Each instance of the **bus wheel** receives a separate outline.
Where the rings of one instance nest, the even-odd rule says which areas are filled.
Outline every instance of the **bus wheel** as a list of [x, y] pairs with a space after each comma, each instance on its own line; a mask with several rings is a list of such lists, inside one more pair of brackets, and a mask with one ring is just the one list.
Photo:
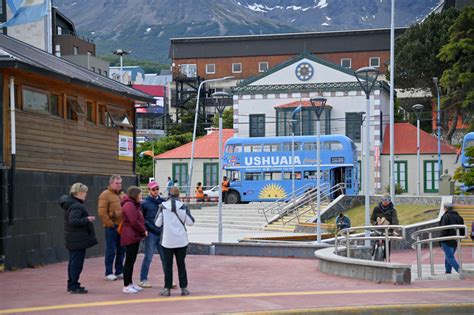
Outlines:
[[228, 204], [238, 204], [240, 201], [240, 197], [238, 193], [234, 191], [229, 191], [227, 195], [226, 202]]

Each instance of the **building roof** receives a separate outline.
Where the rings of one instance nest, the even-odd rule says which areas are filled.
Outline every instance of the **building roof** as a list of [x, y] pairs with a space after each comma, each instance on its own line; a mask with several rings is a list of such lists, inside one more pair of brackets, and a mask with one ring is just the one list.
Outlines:
[[135, 84], [131, 86], [136, 89], [146, 93], [150, 95], [159, 97], [163, 97], [165, 92], [165, 88], [164, 86], [156, 85], [148, 85], [142, 84], [144, 85]]
[[[280, 105], [275, 106], [274, 108], [279, 109], [291, 108], [295, 108], [299, 106], [312, 108], [312, 106], [310, 101], [304, 100], [300, 100], [302, 101], [292, 101], [294, 102], [287, 103]], [[326, 104], [325, 107], [330, 108], [332, 108], [333, 107], [328, 104]]]
[[[417, 127], [409, 123], [396, 123], [394, 126], [394, 154], [417, 154]], [[420, 154], [437, 154], [438, 152], [437, 139], [438, 138], [420, 129]], [[383, 146], [381, 154], [386, 155], [390, 154], [390, 129], [388, 124], [385, 130]], [[443, 141], [441, 143], [441, 154], [456, 154], [456, 148]]]
[[[161, 75], [155, 74], [145, 74], [145, 76], [143, 84], [148, 85], [159, 85], [166, 86], [167, 84], [172, 82], [172, 76], [171, 74], [159, 74]], [[163, 69], [162, 72], [163, 73]]]
[[77, 65], [14, 38], [0, 34], [0, 68], [17, 68], [47, 76], [69, 83], [81, 85], [88, 87], [94, 87], [114, 94], [118, 94], [128, 98], [146, 102], [153, 101], [153, 97], [147, 94], [132, 88], [119, 82], [96, 73], [83, 67]]
[[[194, 159], [207, 159], [212, 158], [219, 159], [219, 140], [219, 131], [214, 131], [196, 140], [195, 145], [195, 150]], [[192, 143], [190, 142], [179, 147], [156, 156], [155, 155], [155, 159], [173, 159], [186, 158], [186, 159], [191, 157], [191, 151]], [[229, 138], [233, 137], [233, 129], [223, 129], [222, 137], [224, 144]]]
[[[390, 28], [384, 28], [382, 29], [353, 30], [322, 32], [313, 32], [278, 34], [201, 37], [171, 38], [171, 42], [169, 56], [172, 60], [184, 58], [202, 58], [244, 56], [292, 55], [298, 54], [304, 51], [320, 54], [324, 53], [341, 52], [375, 51], [386, 50], [390, 49]], [[396, 28], [395, 33], [396, 37], [402, 33], [408, 28]]]

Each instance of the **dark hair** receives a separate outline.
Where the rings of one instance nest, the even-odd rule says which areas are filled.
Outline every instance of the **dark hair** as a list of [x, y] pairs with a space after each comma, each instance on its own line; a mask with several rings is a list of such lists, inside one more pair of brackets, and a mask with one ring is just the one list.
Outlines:
[[138, 197], [142, 191], [140, 190], [142, 189], [136, 186], [130, 186], [127, 190], [127, 194], [132, 200], [139, 202]]
[[343, 217], [345, 215], [341, 212], [339, 212], [339, 217]]
[[201, 182], [197, 182], [197, 186], [201, 186], [203, 184]]

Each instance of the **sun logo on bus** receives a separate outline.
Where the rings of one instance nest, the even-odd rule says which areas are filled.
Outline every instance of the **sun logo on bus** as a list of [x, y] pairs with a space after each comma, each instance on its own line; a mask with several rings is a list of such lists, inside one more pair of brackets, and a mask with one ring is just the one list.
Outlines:
[[286, 193], [284, 189], [281, 185], [275, 184], [269, 184], [265, 186], [264, 186], [260, 192], [259, 194], [259, 198], [262, 199], [286, 198]]

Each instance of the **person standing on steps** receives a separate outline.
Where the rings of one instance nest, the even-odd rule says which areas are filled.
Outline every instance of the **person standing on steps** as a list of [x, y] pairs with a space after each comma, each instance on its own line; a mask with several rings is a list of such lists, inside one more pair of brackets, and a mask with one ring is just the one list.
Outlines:
[[[451, 274], [453, 268], [457, 273], [463, 273], [460, 269], [459, 265], [455, 258], [455, 253], [457, 249], [457, 240], [447, 240], [443, 241], [439, 241], [445, 255], [445, 274]], [[449, 203], [444, 205], [444, 209], [445, 211], [439, 222], [439, 226], [458, 225], [464, 225], [464, 221], [457, 211], [455, 211], [452, 204]], [[446, 229], [441, 231], [441, 237], [453, 236], [456, 235], [456, 229]], [[464, 235], [464, 229], [460, 229], [461, 234], [459, 235]]]

